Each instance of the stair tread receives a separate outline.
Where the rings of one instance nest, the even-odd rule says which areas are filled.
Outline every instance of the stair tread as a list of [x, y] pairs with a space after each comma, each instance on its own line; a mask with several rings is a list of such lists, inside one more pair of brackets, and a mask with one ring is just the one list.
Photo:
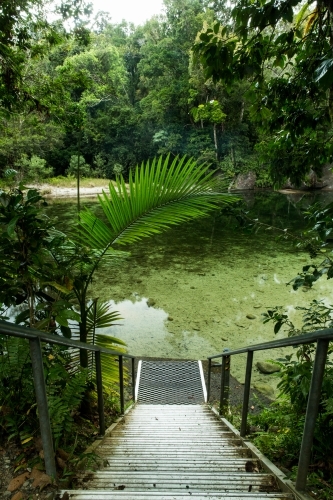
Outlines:
[[227, 425], [219, 420], [210, 410], [199, 405], [137, 405], [114, 429], [109, 436], [105, 437], [95, 451], [106, 463], [105, 467], [92, 475], [85, 476], [83, 472], [79, 478], [87, 489], [67, 491], [71, 500], [92, 500], [154, 498], [161, 500], [184, 500], [190, 497], [198, 499], [269, 500], [293, 499], [293, 495], [276, 491], [276, 482], [273, 475], [263, 472], [248, 472], [245, 465], [250, 461], [256, 465], [258, 461], [252, 458], [249, 450]]
[[[160, 500], [188, 500], [189, 496], [188, 492], [148, 491], [150, 492], [144, 491], [130, 492], [125, 490], [118, 491], [113, 489], [107, 490], [64, 490], [60, 491], [60, 498], [64, 493], [68, 493], [71, 500], [106, 500], [114, 498], [120, 498], [128, 500], [134, 500], [137, 498], [157, 498]], [[191, 492], [191, 498], [202, 499], [220, 500], [229, 498], [235, 500], [290, 500], [293, 498], [291, 494], [283, 493], [278, 493], [244, 492], [240, 493], [236, 492], [231, 492], [227, 493], [222, 491], [216, 491], [212, 492]]]

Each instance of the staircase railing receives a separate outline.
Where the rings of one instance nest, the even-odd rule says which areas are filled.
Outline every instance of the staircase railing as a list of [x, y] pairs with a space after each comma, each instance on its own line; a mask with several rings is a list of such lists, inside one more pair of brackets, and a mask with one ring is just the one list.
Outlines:
[[101, 352], [118, 357], [119, 367], [119, 387], [120, 409], [122, 415], [125, 408], [123, 359], [127, 358], [131, 360], [131, 381], [132, 397], [134, 402], [135, 396], [135, 357], [125, 353], [69, 339], [56, 335], [45, 333], [35, 329], [20, 326], [4, 321], [0, 321], [0, 334], [8, 336], [23, 338], [29, 340], [30, 346], [30, 353], [32, 364], [32, 371], [37, 405], [44, 455], [46, 473], [52, 477], [56, 478], [56, 472], [55, 457], [52, 436], [43, 366], [43, 356], [41, 346], [41, 341], [50, 344], [56, 344], [78, 349], [91, 351], [95, 353], [96, 386], [97, 390], [100, 435], [103, 436], [105, 432], [104, 409], [103, 389], [101, 359]]
[[278, 340], [250, 346], [234, 350], [225, 349], [222, 353], [208, 357], [208, 368], [207, 401], [209, 401], [210, 391], [212, 360], [218, 358], [222, 358], [221, 369], [220, 404], [219, 414], [222, 415], [228, 405], [229, 391], [230, 360], [232, 355], [247, 353], [247, 358], [241, 421], [240, 436], [245, 437], [246, 433], [250, 391], [253, 360], [254, 351], [266, 350], [291, 346], [295, 346], [313, 343], [317, 343], [316, 351], [311, 380], [310, 390], [309, 392], [301, 448], [299, 457], [298, 470], [296, 481], [296, 490], [301, 491], [305, 490], [313, 442], [314, 433], [320, 400], [321, 390], [328, 350], [329, 342], [333, 340], [333, 329], [325, 329], [302, 335]]

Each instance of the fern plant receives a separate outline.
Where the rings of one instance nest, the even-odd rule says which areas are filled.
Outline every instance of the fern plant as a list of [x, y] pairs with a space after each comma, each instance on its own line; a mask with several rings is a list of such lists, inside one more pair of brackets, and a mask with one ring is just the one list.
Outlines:
[[[66, 440], [67, 437], [70, 436], [73, 429], [74, 420], [74, 416], [80, 406], [86, 387], [88, 372], [84, 369], [80, 369], [79, 371], [71, 372], [62, 365], [58, 356], [57, 361], [48, 367], [47, 376], [47, 389], [50, 418], [55, 447], [58, 448], [60, 440]], [[62, 356], [64, 362], [65, 360]]]
[[[24, 446], [30, 443], [39, 431], [39, 425], [33, 380], [31, 374], [32, 370], [28, 340], [19, 338], [0, 336], [0, 438], [14, 439]], [[70, 435], [73, 428], [74, 416], [80, 404], [87, 385], [88, 370], [70, 370], [71, 360], [70, 352], [62, 347], [44, 345], [43, 349], [47, 391], [52, 431], [56, 446]]]
[[1, 335], [0, 338], [0, 436], [6, 435], [9, 439], [19, 439], [22, 444], [32, 439], [33, 433], [32, 427], [38, 428], [38, 423], [34, 403], [35, 402], [33, 381], [31, 375], [32, 370], [29, 350], [29, 344], [27, 340], [19, 338], [8, 337]]

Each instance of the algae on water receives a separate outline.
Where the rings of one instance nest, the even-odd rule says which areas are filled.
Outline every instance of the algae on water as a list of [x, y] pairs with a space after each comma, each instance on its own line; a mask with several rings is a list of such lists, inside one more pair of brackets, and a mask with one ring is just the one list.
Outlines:
[[[93, 294], [103, 300], [110, 300], [110, 307], [119, 310], [124, 319], [121, 326], [114, 326], [109, 333], [127, 342], [129, 352], [137, 356], [145, 356], [190, 359], [203, 359], [226, 348], [234, 349], [249, 344], [255, 344], [277, 338], [270, 324], [263, 325], [261, 314], [269, 307], [281, 305], [287, 308], [296, 322], [300, 314], [294, 307], [307, 305], [313, 298], [331, 301], [331, 284], [325, 280], [319, 281], [314, 288], [305, 293], [301, 289], [296, 292], [286, 285], [311, 258], [304, 252], [295, 251], [290, 241], [277, 240], [273, 231], [254, 234], [235, 227], [235, 220], [215, 215], [209, 218], [202, 219], [171, 229], [167, 233], [143, 240], [129, 248], [131, 256], [108, 269], [103, 266], [103, 270], [95, 275]], [[297, 228], [303, 223], [298, 205], [294, 206], [282, 194], [274, 193], [270, 200], [268, 195], [253, 196], [249, 202], [253, 216], [280, 227]], [[242, 382], [244, 378], [245, 355], [232, 357], [231, 373]], [[278, 349], [270, 352], [259, 352], [255, 354], [255, 362], [283, 357], [289, 350]], [[265, 375], [254, 369], [253, 382], [274, 385], [275, 375]], [[282, 330], [277, 337], [285, 336]], [[59, 204], [59, 217], [62, 211]]]

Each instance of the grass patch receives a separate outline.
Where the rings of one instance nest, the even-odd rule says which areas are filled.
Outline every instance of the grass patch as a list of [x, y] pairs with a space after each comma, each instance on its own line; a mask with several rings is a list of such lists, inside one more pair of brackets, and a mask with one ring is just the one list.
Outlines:
[[[68, 188], [76, 188], [77, 184], [77, 180], [72, 177], [59, 176], [57, 177], [53, 177], [45, 180], [44, 184], [49, 184], [50, 186]], [[80, 181], [80, 187], [100, 187], [107, 186], [110, 181], [109, 179], [91, 178], [81, 178]]]

